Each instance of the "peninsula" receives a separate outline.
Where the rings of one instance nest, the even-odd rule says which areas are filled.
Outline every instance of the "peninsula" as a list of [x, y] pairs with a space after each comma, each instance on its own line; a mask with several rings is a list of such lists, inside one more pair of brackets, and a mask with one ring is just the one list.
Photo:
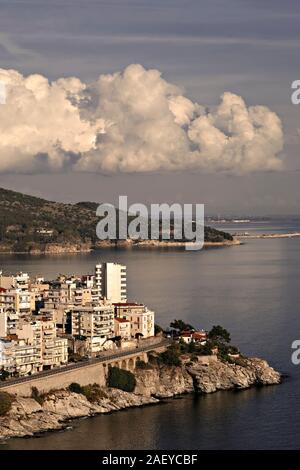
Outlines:
[[[0, 253], [54, 254], [87, 252], [98, 249], [115, 247], [124, 248], [147, 248], [151, 247], [160, 248], [171, 248], [182, 247], [186, 244], [182, 241], [146, 240], [99, 240], [96, 235], [96, 227], [99, 219], [96, 215], [96, 210], [99, 204], [94, 202], [80, 202], [73, 204], [68, 204], [50, 201], [13, 191], [0, 188]], [[205, 227], [205, 246], [225, 246], [236, 245], [240, 242], [235, 239], [228, 233], [209, 227]], [[132, 219], [128, 215], [128, 222]]]

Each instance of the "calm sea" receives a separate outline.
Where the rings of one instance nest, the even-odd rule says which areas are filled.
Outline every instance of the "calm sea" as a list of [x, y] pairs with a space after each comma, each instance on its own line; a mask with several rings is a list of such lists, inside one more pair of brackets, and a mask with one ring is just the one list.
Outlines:
[[[292, 449], [300, 448], [300, 366], [294, 366], [291, 362], [291, 343], [300, 336], [300, 238], [288, 239], [253, 239], [241, 246], [193, 252], [174, 250], [107, 250], [97, 253], [62, 256], [49, 256], [1, 255], [0, 268], [7, 272], [22, 270], [34, 274], [41, 274], [50, 279], [61, 273], [91, 273], [97, 261], [117, 261], [127, 265], [128, 273], [129, 299], [142, 301], [155, 310], [158, 322], [166, 327], [173, 318], [182, 318], [199, 328], [209, 328], [214, 324], [220, 324], [230, 330], [233, 341], [248, 355], [264, 357], [276, 368], [289, 376], [282, 385], [239, 392], [220, 392], [209, 396], [187, 397], [167, 401], [160, 405], [130, 410], [72, 422], [72, 428], [66, 431], [49, 433], [37, 438], [11, 440], [1, 447], [9, 449]], [[292, 224], [280, 226], [261, 223], [257, 225], [237, 224], [225, 227], [232, 230], [265, 232], [295, 231], [300, 229]]]

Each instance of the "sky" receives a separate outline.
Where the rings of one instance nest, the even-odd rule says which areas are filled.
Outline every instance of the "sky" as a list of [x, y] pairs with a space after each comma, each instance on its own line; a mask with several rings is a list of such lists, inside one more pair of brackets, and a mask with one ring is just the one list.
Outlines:
[[[0, 0], [0, 69], [13, 69], [21, 74], [22, 79], [17, 78], [20, 94], [28, 84], [23, 76], [39, 74], [56, 83], [60, 78], [77, 77], [88, 101], [99, 100], [98, 105], [88, 105], [80, 110], [88, 121], [88, 128], [84, 127], [76, 107], [69, 121], [65, 121], [67, 101], [53, 91], [47, 98], [47, 107], [37, 108], [34, 119], [30, 99], [21, 121], [19, 107], [0, 109], [0, 186], [60, 201], [94, 200], [104, 202], [116, 202], [119, 195], [127, 194], [130, 202], [183, 202], [206, 203], [206, 213], [223, 214], [300, 214], [300, 171], [299, 150], [300, 107], [291, 103], [291, 83], [300, 78], [300, 3], [296, 0], [103, 0]], [[232, 125], [250, 114], [246, 132], [254, 132], [255, 145], [249, 148], [247, 135], [235, 135]], [[107, 130], [109, 122], [117, 122], [113, 136], [108, 129], [100, 146], [94, 148], [93, 136], [102, 125]], [[231, 109], [236, 96], [243, 98], [235, 118], [224, 116], [224, 106]], [[43, 121], [42, 143], [33, 136], [32, 126], [27, 128], [29, 116], [38, 132]], [[61, 86], [75, 99], [74, 82], [66, 81]], [[194, 116], [177, 125], [184, 106]], [[176, 98], [176, 112], [171, 113], [167, 107], [171, 96]], [[210, 134], [206, 134], [206, 108], [211, 113]], [[61, 135], [64, 128], [73, 130], [75, 135], [70, 140]], [[158, 97], [149, 110], [148, 98], [153, 92]], [[55, 136], [64, 146], [63, 150], [52, 147]], [[30, 87], [40, 90], [43, 85], [32, 78]], [[161, 76], [149, 77], [148, 69], [160, 70]], [[226, 135], [226, 146], [216, 149], [216, 139], [224, 140]], [[273, 113], [279, 118], [284, 135], [280, 135]], [[109, 86], [105, 77], [120, 72]], [[220, 97], [227, 91], [227, 102], [220, 105]], [[135, 96], [132, 87], [138, 74], [139, 78]], [[268, 111], [261, 117], [260, 106], [268, 107]], [[246, 145], [249, 151], [241, 157], [239, 153]], [[261, 120], [262, 131], [257, 131], [257, 119]], [[127, 68], [131, 64], [140, 64], [141, 68]], [[228, 134], [232, 138], [229, 151], [227, 143]], [[156, 148], [158, 138], [164, 151]], [[143, 121], [143, 129], [138, 128], [139, 120]], [[107, 103], [104, 113], [101, 103]], [[215, 153], [220, 150], [223, 160]], [[18, 93], [13, 103], [18, 103]]]

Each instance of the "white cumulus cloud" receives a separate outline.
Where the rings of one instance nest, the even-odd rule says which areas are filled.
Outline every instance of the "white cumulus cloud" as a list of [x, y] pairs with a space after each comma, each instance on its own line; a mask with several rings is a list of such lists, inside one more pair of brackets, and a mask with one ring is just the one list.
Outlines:
[[159, 70], [147, 70], [140, 65], [134, 64], [127, 67], [124, 71], [109, 75], [100, 75], [97, 81], [91, 84], [84, 83], [76, 77], [62, 78], [52, 82], [40, 75], [23, 76], [15, 70], [0, 69], [0, 83], [4, 83], [6, 94], [5, 104], [0, 105], [0, 172], [22, 172], [59, 171], [67, 168], [75, 171], [110, 172], [145, 172], [163, 170], [179, 170], [224, 171], [236, 173], [246, 173], [254, 171], [279, 170], [282, 164], [280, 156], [283, 146], [283, 135], [281, 121], [275, 113], [263, 106], [247, 106], [242, 97], [226, 92], [221, 96], [219, 105], [210, 108], [191, 101], [183, 95], [180, 89], [162, 78]]

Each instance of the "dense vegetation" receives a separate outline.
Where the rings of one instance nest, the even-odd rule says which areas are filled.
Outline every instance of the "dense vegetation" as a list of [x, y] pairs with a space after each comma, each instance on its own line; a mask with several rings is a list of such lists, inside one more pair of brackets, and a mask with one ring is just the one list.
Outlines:
[[[81, 202], [74, 204], [66, 204], [47, 200], [0, 188], [0, 249], [3, 251], [31, 251], [35, 249], [42, 249], [48, 244], [63, 244], [67, 243], [76, 244], [86, 244], [90, 247], [97, 247], [96, 226], [100, 219], [96, 215], [96, 211], [98, 204], [94, 202]], [[209, 227], [205, 227], [205, 241], [219, 242], [232, 239], [230, 234], [213, 229]]]
[[31, 386], [31, 398], [32, 398], [36, 401], [41, 405], [44, 403], [45, 397], [46, 395], [40, 393], [40, 392], [37, 387], [33, 386], [32, 388]]
[[170, 324], [170, 326], [171, 328], [176, 330], [179, 332], [183, 331], [194, 330], [195, 328], [191, 325], [187, 323], [180, 319], [178, 320], [174, 319]]
[[[172, 344], [165, 352], [158, 354], [148, 354], [150, 364], [160, 364], [173, 365], [177, 366], [181, 364], [181, 359], [182, 355], [189, 355], [193, 361], [199, 356], [216, 354], [220, 360], [231, 362], [234, 360], [232, 356], [240, 353], [238, 348], [230, 344], [231, 340], [230, 334], [226, 329], [219, 325], [216, 325], [208, 332], [206, 341], [202, 343], [193, 341], [188, 343], [181, 339], [177, 342]], [[187, 330], [194, 331], [193, 327], [182, 320], [174, 320], [170, 323], [170, 327], [175, 331], [175, 337], [180, 338], [180, 333]]]
[[97, 384], [96, 383], [83, 386], [77, 383], [71, 383], [68, 388], [68, 390], [74, 393], [80, 394], [84, 395], [87, 399], [89, 402], [94, 403], [107, 396], [104, 390]]
[[0, 392], [0, 416], [4, 416], [11, 408], [11, 406], [14, 400], [13, 396], [6, 392]]
[[111, 387], [120, 389], [127, 392], [133, 392], [135, 388], [136, 384], [136, 380], [134, 374], [129, 371], [117, 368], [118, 367], [111, 367], [109, 368], [108, 377], [108, 386]]

